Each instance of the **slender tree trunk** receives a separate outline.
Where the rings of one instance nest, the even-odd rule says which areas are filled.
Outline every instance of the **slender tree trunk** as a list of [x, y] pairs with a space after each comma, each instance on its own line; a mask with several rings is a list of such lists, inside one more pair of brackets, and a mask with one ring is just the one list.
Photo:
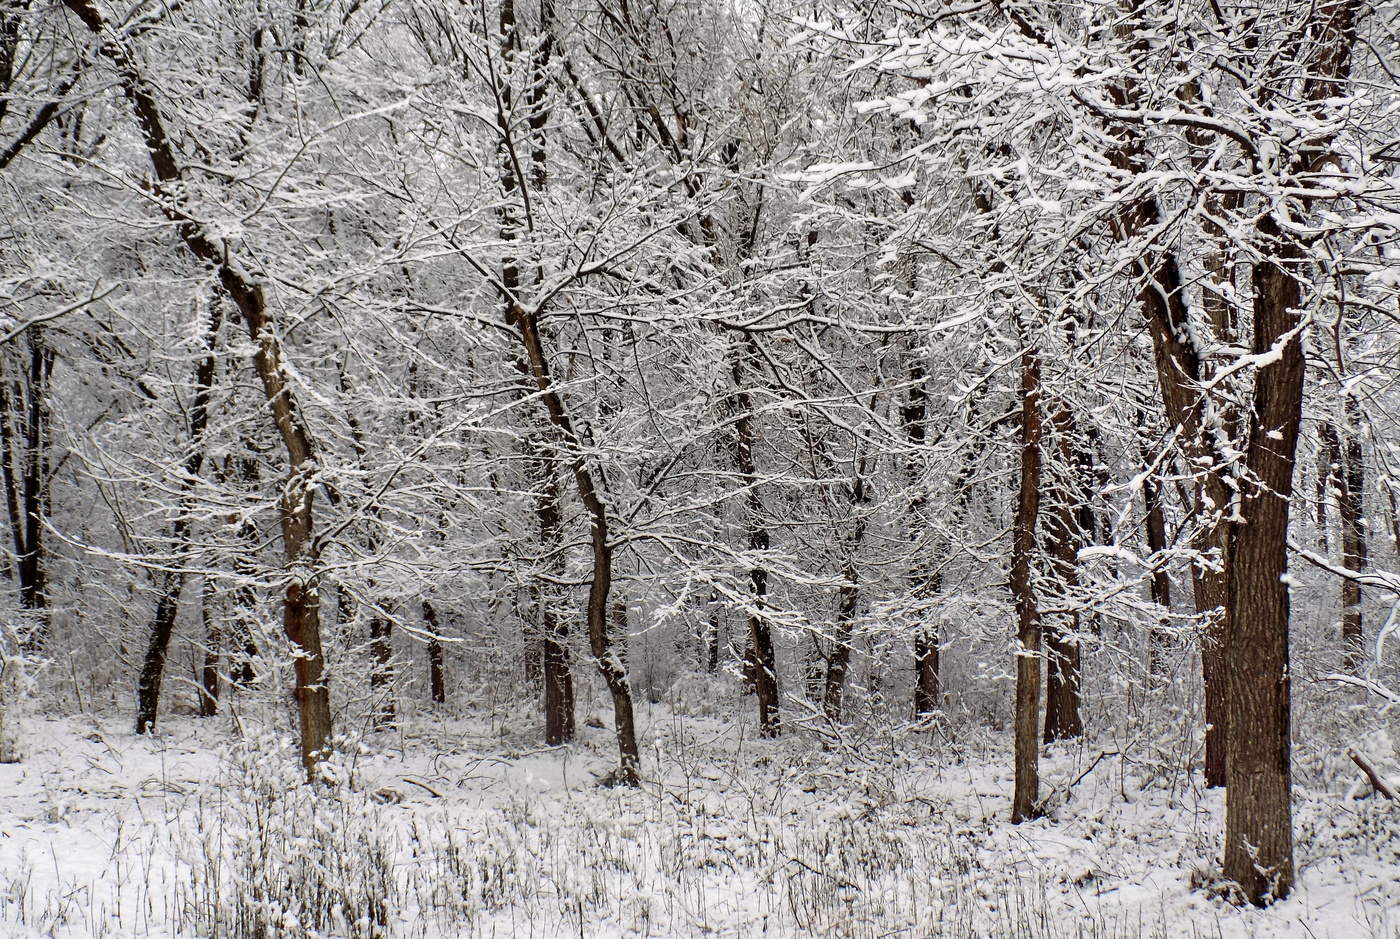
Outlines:
[[392, 665], [393, 651], [391, 619], [377, 610], [372, 613], [369, 623], [370, 652], [372, 661], [370, 684], [375, 698], [374, 721], [377, 726], [385, 727], [393, 724], [396, 712], [393, 694], [394, 677]]
[[203, 354], [196, 366], [193, 396], [187, 425], [188, 449], [181, 468], [183, 473], [179, 481], [178, 515], [172, 526], [171, 540], [176, 552], [172, 567], [159, 574], [160, 589], [148, 636], [147, 649], [137, 686], [136, 733], [143, 734], [153, 730], [158, 714], [162, 682], [169, 644], [178, 616], [179, 602], [186, 580], [184, 566], [190, 547], [192, 519], [195, 508], [193, 492], [204, 464], [204, 439], [209, 421], [209, 407], [217, 361], [215, 349], [223, 320], [221, 303], [217, 299], [210, 302], [210, 317], [203, 335]]
[[1330, 551], [1328, 506], [1332, 493], [1341, 489], [1345, 479], [1341, 465], [1341, 449], [1339, 437], [1335, 424], [1329, 420], [1324, 420], [1319, 423], [1316, 475], [1316, 506], [1315, 525], [1320, 550], [1325, 553]]
[[1014, 525], [1010, 583], [1017, 614], [1017, 638], [1014, 748], [1015, 780], [1011, 820], [1015, 823], [1040, 816], [1043, 812], [1039, 800], [1040, 701], [1041, 695], [1041, 629], [1032, 580], [1032, 567], [1040, 498], [1042, 422], [1040, 411], [1041, 381], [1038, 353], [1029, 346], [1021, 356], [1022, 387], [1021, 448], [1019, 493]]
[[[913, 576], [912, 592], [923, 610], [923, 620], [915, 626], [913, 647], [914, 669], [913, 717], [918, 720], [936, 711], [940, 704], [940, 650], [941, 638], [936, 624], [923, 604], [939, 591], [942, 580], [941, 573], [930, 569], [939, 559], [917, 558]], [[910, 368], [910, 386], [908, 400], [903, 409], [902, 419], [911, 450], [907, 470], [909, 481], [914, 490], [909, 509], [911, 523], [922, 529], [928, 521], [923, 517], [926, 504], [920, 471], [922, 450], [926, 440], [927, 401], [926, 372], [916, 353]]]
[[421, 601], [422, 616], [431, 634], [427, 647], [429, 667], [430, 700], [435, 704], [440, 705], [446, 702], [444, 648], [440, 638], [441, 628], [435, 605], [426, 598]]
[[[1365, 525], [1365, 466], [1359, 406], [1351, 394], [1345, 399], [1346, 431], [1342, 453], [1344, 464], [1342, 476], [1344, 482], [1339, 501], [1341, 533], [1342, 567], [1363, 574], [1369, 559]], [[1364, 659], [1364, 635], [1361, 584], [1350, 577], [1341, 579], [1341, 636], [1343, 655], [1343, 670], [1352, 674], [1360, 674]]]
[[858, 608], [859, 596], [858, 577], [853, 557], [848, 557], [843, 572], [844, 584], [838, 589], [836, 630], [828, 663], [824, 693], [822, 699], [824, 713], [828, 720], [838, 723], [842, 718], [843, 698], [848, 676], [851, 654], [852, 628]]
[[199, 714], [203, 717], [215, 716], [218, 712], [220, 693], [220, 674], [224, 641], [224, 635], [214, 605], [214, 590], [212, 582], [206, 577], [201, 592], [201, 614], [205, 631], [204, 657], [200, 677], [201, 692]]
[[[1170, 641], [1169, 635], [1164, 628], [1167, 614], [1171, 607], [1171, 587], [1169, 574], [1163, 564], [1159, 563], [1153, 569], [1150, 584], [1151, 599], [1162, 611], [1162, 619], [1149, 633], [1149, 675], [1161, 677], [1163, 672], [1162, 656]], [[1167, 547], [1167, 533], [1164, 495], [1160, 475], [1150, 472], [1143, 483], [1144, 517], [1145, 536], [1149, 552], [1158, 559]], [[1146, 443], [1139, 437], [1139, 447], [1144, 469], [1151, 465]], [[1146, 415], [1139, 411], [1139, 426], [1146, 426]]]
[[40, 327], [32, 326], [25, 331], [24, 361], [17, 365], [15, 379], [0, 383], [0, 433], [4, 449], [0, 454], [16, 560], [20, 606], [28, 615], [28, 627], [21, 647], [30, 655], [42, 653], [49, 629], [48, 559], [44, 541], [44, 524], [48, 494], [49, 384], [54, 359]]
[[[1067, 599], [1074, 603], [1072, 593], [1078, 585], [1078, 554], [1086, 539], [1079, 526], [1077, 507], [1087, 499], [1078, 471], [1084, 462], [1076, 441], [1077, 431], [1072, 414], [1063, 402], [1057, 400], [1051, 408], [1050, 419], [1058, 437], [1061, 478], [1054, 487], [1054, 504], [1046, 519], [1046, 537], [1050, 566]], [[1080, 624], [1079, 613], [1055, 615], [1044, 622], [1046, 670], [1046, 694], [1044, 732], [1045, 742], [1082, 737], [1083, 725], [1080, 710], [1081, 652], [1077, 634]]]
[[768, 574], [761, 557], [770, 547], [769, 532], [763, 520], [763, 505], [758, 486], [755, 452], [756, 432], [752, 394], [746, 385], [748, 370], [745, 365], [756, 358], [753, 337], [745, 336], [740, 347], [733, 351], [733, 366], [736, 445], [736, 464], [739, 477], [745, 488], [745, 511], [748, 549], [754, 559], [750, 570], [751, 608], [748, 616], [749, 634], [748, 656], [749, 674], [757, 699], [760, 735], [771, 738], [780, 736], [779, 695], [775, 656], [771, 627], [765, 614]]
[[709, 604], [704, 663], [706, 670], [711, 674], [717, 673], [719, 667], [722, 636], [721, 608], [717, 591], [712, 591]]

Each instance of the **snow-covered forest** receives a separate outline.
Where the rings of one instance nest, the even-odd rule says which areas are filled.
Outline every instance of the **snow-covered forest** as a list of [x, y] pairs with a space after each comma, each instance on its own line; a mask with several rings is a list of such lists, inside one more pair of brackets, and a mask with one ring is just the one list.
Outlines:
[[0, 935], [20, 937], [921, 936], [1400, 936], [1400, 6], [1390, 0], [88, 0], [0, 0]]

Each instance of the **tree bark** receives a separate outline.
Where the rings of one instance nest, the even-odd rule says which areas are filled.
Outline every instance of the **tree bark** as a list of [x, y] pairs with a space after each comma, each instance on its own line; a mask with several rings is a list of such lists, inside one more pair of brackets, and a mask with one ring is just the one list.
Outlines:
[[0, 382], [0, 440], [0, 465], [3, 469], [7, 505], [15, 553], [20, 605], [30, 620], [21, 645], [26, 655], [37, 655], [43, 651], [49, 630], [48, 557], [44, 542], [44, 524], [48, 494], [49, 387], [54, 354], [45, 341], [41, 327], [32, 326], [25, 331], [24, 359], [15, 370], [15, 378]]
[[421, 610], [424, 621], [432, 635], [429, 639], [427, 648], [429, 667], [430, 701], [435, 704], [440, 705], [446, 702], [444, 648], [440, 636], [440, 624], [435, 605], [426, 598], [421, 601]]
[[[1345, 400], [1346, 429], [1342, 449], [1343, 471], [1340, 475], [1343, 481], [1339, 499], [1340, 535], [1343, 568], [1363, 574], [1368, 562], [1368, 550], [1365, 526], [1365, 465], [1359, 405], [1350, 393]], [[1349, 577], [1341, 580], [1341, 637], [1343, 670], [1352, 674], [1360, 674], [1364, 661], [1364, 633], [1361, 583]]]
[[1283, 235], [1271, 214], [1257, 222], [1263, 260], [1254, 264], [1254, 354], [1262, 356], [1275, 349], [1274, 357], [1256, 370], [1245, 462], [1250, 491], [1243, 493], [1237, 519], [1229, 525], [1227, 669], [1226, 676], [1229, 727], [1250, 728], [1250, 732], [1229, 735], [1224, 873], [1255, 903], [1265, 904], [1290, 892], [1294, 876], [1292, 851], [1289, 638], [1290, 601], [1287, 574], [1287, 535], [1295, 456], [1301, 421], [1305, 364], [1301, 327], [1299, 274], [1303, 256], [1295, 241]]
[[[1078, 554], [1084, 543], [1085, 533], [1080, 529], [1077, 508], [1086, 498], [1079, 472], [1084, 462], [1076, 438], [1077, 431], [1072, 414], [1064, 401], [1056, 401], [1050, 409], [1050, 421], [1057, 434], [1061, 473], [1052, 491], [1054, 503], [1046, 519], [1046, 538], [1050, 567], [1067, 600], [1073, 605], [1072, 591], [1078, 586]], [[1081, 622], [1078, 612], [1053, 616], [1044, 622], [1046, 670], [1046, 692], [1044, 730], [1044, 742], [1078, 738], [1084, 734], [1080, 705], [1081, 651], [1077, 636]]]
[[224, 641], [224, 636], [214, 605], [214, 591], [212, 583], [206, 578], [201, 591], [201, 614], [205, 630], [204, 657], [200, 675], [200, 699], [199, 714], [203, 717], [217, 716], [220, 694], [220, 673]]
[[824, 714], [831, 722], [839, 722], [842, 718], [843, 697], [848, 675], [851, 653], [852, 626], [858, 609], [859, 593], [858, 577], [853, 558], [848, 557], [843, 570], [844, 582], [838, 591], [836, 629], [828, 662], [824, 694], [822, 700]]
[[1040, 499], [1042, 421], [1040, 413], [1041, 380], [1038, 352], [1029, 346], [1021, 355], [1021, 448], [1019, 494], [1014, 523], [1010, 583], [1017, 615], [1017, 634], [1014, 748], [1015, 780], [1011, 818], [1014, 824], [1042, 815], [1039, 797], [1039, 766], [1041, 687], [1041, 629], [1032, 580], [1032, 566]]
[[[1149, 631], [1149, 675], [1159, 678], [1163, 675], [1162, 658], [1170, 639], [1163, 627], [1171, 607], [1171, 589], [1170, 578], [1164, 564], [1159, 562], [1152, 571], [1150, 586], [1150, 598], [1162, 611], [1160, 622]], [[1144, 517], [1144, 531], [1148, 549], [1151, 555], [1160, 559], [1167, 546], [1167, 535], [1164, 494], [1160, 476], [1150, 472], [1143, 483]], [[1139, 445], [1144, 471], [1150, 466], [1150, 456], [1145, 443], [1140, 436]], [[1139, 426], [1146, 426], [1146, 415], [1139, 412]]]
[[754, 559], [750, 569], [751, 607], [748, 616], [749, 633], [748, 658], [749, 675], [757, 700], [760, 736], [774, 738], [780, 736], [779, 692], [771, 627], [764, 612], [768, 579], [768, 572], [761, 557], [770, 547], [769, 532], [763, 520], [763, 504], [758, 484], [755, 453], [756, 431], [752, 393], [745, 384], [748, 370], [745, 365], [756, 357], [753, 338], [747, 334], [733, 353], [733, 367], [736, 446], [736, 467], [745, 491], [745, 508], [748, 549]]

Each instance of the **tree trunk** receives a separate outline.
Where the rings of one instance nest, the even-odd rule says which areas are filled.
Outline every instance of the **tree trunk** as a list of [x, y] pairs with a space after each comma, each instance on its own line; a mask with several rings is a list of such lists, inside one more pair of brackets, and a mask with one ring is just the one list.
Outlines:
[[446, 702], [444, 648], [440, 636], [440, 625], [435, 605], [426, 598], [421, 601], [422, 616], [431, 634], [427, 647], [429, 666], [430, 699], [434, 704], [441, 705]]
[[372, 665], [370, 677], [371, 690], [375, 698], [374, 717], [375, 724], [380, 727], [391, 726], [395, 718], [395, 704], [393, 696], [394, 676], [392, 666], [393, 649], [392, 636], [392, 624], [390, 618], [376, 610], [372, 613], [369, 623], [369, 636]]
[[[1077, 430], [1072, 414], [1063, 402], [1057, 400], [1051, 410], [1050, 419], [1058, 437], [1061, 477], [1053, 488], [1054, 504], [1046, 520], [1047, 552], [1054, 577], [1071, 606], [1075, 601], [1072, 595], [1078, 584], [1078, 554], [1086, 538], [1079, 526], [1077, 507], [1087, 501], [1079, 471], [1085, 462], [1076, 441]], [[1080, 624], [1078, 611], [1053, 617], [1045, 622], [1046, 693], [1044, 731], [1045, 742], [1082, 737], [1083, 725], [1080, 710], [1081, 652], [1077, 634]]]
[[[942, 559], [919, 558], [915, 560], [912, 589], [915, 600], [920, 602], [922, 621], [915, 625], [913, 646], [914, 670], [913, 716], [916, 721], [936, 711], [940, 705], [940, 637], [936, 623], [930, 621], [930, 612], [923, 604], [939, 591], [942, 581], [941, 572], [929, 570], [933, 563], [939, 563]], [[923, 517], [926, 501], [920, 472], [920, 454], [926, 441], [927, 399], [926, 376], [923, 365], [916, 352], [910, 368], [910, 386], [908, 400], [902, 411], [902, 420], [911, 451], [905, 473], [914, 492], [910, 501], [909, 512], [911, 523], [921, 529], [928, 523]], [[908, 276], [912, 284], [912, 269]]]
[[223, 319], [221, 302], [215, 300], [210, 303], [210, 318], [203, 336], [203, 355], [196, 366], [194, 388], [187, 428], [189, 449], [181, 467], [183, 474], [179, 479], [178, 515], [172, 526], [171, 539], [176, 552], [172, 569], [161, 572], [159, 595], [149, 631], [147, 649], [137, 687], [137, 710], [135, 732], [142, 735], [153, 730], [158, 714], [160, 694], [170, 639], [178, 617], [179, 601], [186, 579], [184, 564], [189, 551], [193, 513], [196, 509], [192, 492], [197, 483], [204, 461], [204, 439], [209, 421], [209, 407], [217, 361], [215, 350]]
[[214, 591], [212, 583], [206, 577], [201, 593], [201, 614], [205, 630], [204, 657], [200, 677], [200, 700], [199, 713], [201, 717], [211, 717], [217, 715], [220, 693], [220, 673], [224, 641], [223, 630], [219, 623], [217, 612], [214, 608]]
[[[1171, 590], [1169, 574], [1160, 559], [1167, 546], [1167, 537], [1164, 495], [1160, 476], [1151, 472], [1144, 481], [1143, 490], [1146, 541], [1149, 552], [1159, 560], [1152, 572], [1150, 587], [1151, 599], [1162, 611], [1158, 626], [1151, 629], [1149, 637], [1149, 674], [1159, 678], [1163, 672], [1162, 657], [1170, 637], [1163, 628], [1171, 605]], [[1149, 463], [1149, 454], [1140, 439], [1141, 451], [1145, 470]], [[1145, 424], [1145, 415], [1139, 413], [1139, 425]]]
[[[1342, 454], [1344, 465], [1341, 477], [1344, 481], [1339, 498], [1341, 533], [1342, 567], [1362, 574], [1367, 566], [1368, 550], [1365, 527], [1365, 466], [1359, 406], [1353, 395], [1347, 395], [1345, 402], [1346, 428]], [[1343, 670], [1351, 674], [1360, 674], [1364, 661], [1364, 639], [1361, 583], [1349, 577], [1341, 579], [1341, 635]]]
[[1015, 781], [1011, 819], [1014, 824], [1043, 814], [1039, 799], [1039, 771], [1041, 672], [1041, 630], [1032, 580], [1032, 569], [1040, 496], [1042, 421], [1040, 413], [1040, 365], [1036, 349], [1029, 347], [1021, 355], [1022, 386], [1021, 443], [1019, 495], [1014, 523], [1010, 583], [1017, 614], [1017, 635], [1014, 749]]
[[49, 387], [54, 354], [45, 341], [42, 329], [33, 325], [25, 331], [25, 360], [15, 369], [16, 378], [0, 384], [0, 433], [3, 437], [0, 455], [15, 553], [21, 609], [25, 611], [28, 621], [22, 644], [25, 654], [41, 654], [50, 628], [47, 571], [47, 551], [44, 545], [44, 524], [48, 494]]
[[745, 489], [745, 509], [748, 549], [753, 558], [753, 565], [750, 569], [751, 605], [749, 615], [748, 674], [757, 698], [760, 736], [774, 738], [780, 736], [779, 692], [771, 627], [764, 612], [769, 574], [760, 557], [770, 548], [769, 532], [763, 520], [763, 505], [758, 486], [754, 446], [756, 441], [755, 418], [752, 394], [745, 384], [748, 370], [745, 365], [756, 358], [753, 337], [745, 335], [740, 348], [732, 350], [735, 393], [736, 469]]
[[254, 364], [273, 420], [287, 452], [289, 474], [278, 503], [288, 578], [284, 599], [284, 629], [293, 646], [302, 761], [309, 780], [318, 779], [317, 766], [328, 750], [333, 729], [321, 644], [318, 587], [319, 547], [315, 541], [313, 513], [315, 454], [297, 398], [288, 383], [282, 349], [263, 289], [231, 245], [183, 213], [178, 200], [184, 174], [152, 87], [118, 34], [108, 29], [93, 0], [63, 0], [66, 5], [101, 42], [101, 53], [112, 62], [132, 107], [158, 182], [154, 193], [191, 253], [213, 269], [243, 318], [255, 347]]
[[1293, 239], [1283, 236], [1271, 214], [1257, 222], [1264, 259], [1254, 265], [1254, 354], [1262, 357], [1275, 349], [1274, 357], [1256, 370], [1245, 462], [1251, 491], [1242, 492], [1237, 520], [1229, 525], [1227, 671], [1228, 726], [1250, 730], [1229, 735], [1224, 873], [1255, 903], [1265, 904], [1290, 892], [1294, 876], [1292, 849], [1289, 636], [1290, 601], [1287, 574], [1287, 535], [1295, 456], [1301, 420], [1305, 363], [1301, 330], [1299, 274], [1303, 255]]
[[843, 697], [848, 674], [851, 654], [852, 626], [858, 609], [859, 589], [854, 559], [848, 558], [843, 571], [844, 582], [838, 592], [836, 629], [828, 662], [824, 695], [822, 701], [824, 714], [831, 722], [839, 722], [842, 718]]
[[722, 633], [721, 608], [717, 591], [712, 591], [709, 603], [708, 619], [706, 629], [706, 643], [704, 653], [704, 664], [707, 672], [714, 674], [719, 668]]

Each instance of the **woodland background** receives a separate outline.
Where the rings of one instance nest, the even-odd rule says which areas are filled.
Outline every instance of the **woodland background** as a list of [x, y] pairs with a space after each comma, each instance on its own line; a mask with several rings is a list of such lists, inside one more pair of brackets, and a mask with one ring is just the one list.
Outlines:
[[[418, 732], [516, 719], [517, 744], [611, 754], [595, 775], [621, 789], [669, 784], [689, 726], [768, 740], [753, 785], [801, 752], [886, 764], [911, 751], [929, 768], [977, 763], [998, 776], [998, 823], [1053, 824], [1082, 780], [1116, 760], [1144, 786], [1212, 798], [1212, 855], [1173, 892], [1267, 906], [1294, 888], [1296, 816], [1387, 785], [1397, 753], [1400, 465], [1396, 444], [1400, 123], [1395, 5], [1361, 0], [1023, 3], [467, 0], [0, 0], [0, 471], [5, 507], [0, 757], [10, 762], [94, 719], [103, 741], [166, 731], [209, 754], [236, 744], [245, 776], [290, 738], [299, 746], [302, 808], [365, 791], [345, 758], [393, 739], [426, 760], [436, 744]], [[1354, 848], [1370, 859], [1397, 835], [1381, 793]], [[388, 917], [300, 899], [336, 923], [387, 929]], [[209, 923], [232, 921], [213, 887]]]

